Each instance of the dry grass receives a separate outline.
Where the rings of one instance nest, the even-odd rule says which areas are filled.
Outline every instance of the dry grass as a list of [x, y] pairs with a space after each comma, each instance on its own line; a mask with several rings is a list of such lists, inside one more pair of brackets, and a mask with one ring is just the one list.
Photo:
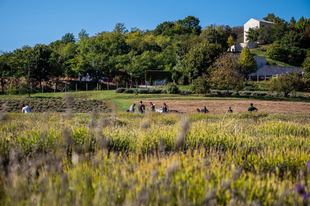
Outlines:
[[[197, 112], [196, 108], [202, 109], [205, 105], [211, 114], [225, 114], [229, 106], [231, 106], [234, 113], [240, 113], [245, 112], [252, 102], [256, 108], [260, 111], [264, 111], [270, 114], [295, 115], [310, 115], [310, 103], [302, 102], [270, 101], [236, 100], [150, 100], [156, 104], [156, 108], [161, 108], [164, 102], [168, 104], [170, 110], [177, 110], [180, 112], [193, 113]], [[147, 107], [149, 106], [148, 104], [149, 100], [143, 100]]]

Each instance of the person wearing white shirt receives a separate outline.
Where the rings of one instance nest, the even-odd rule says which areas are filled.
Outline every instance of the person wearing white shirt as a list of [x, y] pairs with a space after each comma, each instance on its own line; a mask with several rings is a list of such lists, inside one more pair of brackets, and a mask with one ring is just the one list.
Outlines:
[[21, 103], [22, 113], [31, 113], [31, 110], [29, 106], [24, 106], [26, 105], [22, 104]]

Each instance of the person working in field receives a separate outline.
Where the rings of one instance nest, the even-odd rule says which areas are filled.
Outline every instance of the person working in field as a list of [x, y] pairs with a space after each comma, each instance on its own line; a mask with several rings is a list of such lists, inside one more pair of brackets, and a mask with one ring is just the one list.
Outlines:
[[26, 105], [22, 104], [21, 103], [22, 113], [31, 113], [31, 110], [29, 106], [24, 106]]
[[142, 113], [141, 114], [145, 113], [145, 104], [144, 106], [141, 100], [140, 103], [138, 106], [138, 113]]
[[207, 109], [205, 105], [203, 109], [201, 109], [197, 108], [197, 111], [200, 112], [205, 113], [209, 113], [208, 109]]
[[129, 111], [130, 113], [134, 113], [135, 112], [135, 108], [133, 107], [135, 107], [135, 103], [133, 103], [130, 108]]
[[230, 105], [227, 111], [227, 113], [233, 113], [233, 109], [232, 111], [231, 107]]
[[252, 103], [251, 102], [250, 106], [247, 111], [258, 111], [258, 109], [252, 105], [254, 104]]
[[163, 103], [162, 113], [163, 112], [168, 112], [168, 107], [166, 103]]
[[154, 104], [151, 102], [150, 101], [151, 111], [152, 112], [156, 111], [155, 108], [155, 104]]

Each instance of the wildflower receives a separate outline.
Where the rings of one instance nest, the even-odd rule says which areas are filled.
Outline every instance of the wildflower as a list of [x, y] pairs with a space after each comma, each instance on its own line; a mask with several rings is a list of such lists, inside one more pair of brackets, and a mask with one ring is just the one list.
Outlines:
[[309, 194], [306, 193], [302, 194], [302, 196], [303, 200], [307, 200], [308, 199], [308, 195]]
[[298, 183], [295, 188], [295, 192], [301, 195], [305, 194], [305, 190], [303, 185], [299, 183]]
[[310, 162], [307, 162], [307, 169], [310, 170]]

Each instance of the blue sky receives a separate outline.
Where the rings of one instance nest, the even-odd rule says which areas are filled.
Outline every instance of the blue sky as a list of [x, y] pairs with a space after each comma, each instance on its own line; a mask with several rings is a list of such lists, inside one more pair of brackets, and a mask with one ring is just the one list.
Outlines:
[[293, 15], [297, 21], [303, 16], [310, 19], [310, 0], [297, 0], [293, 1], [289, 0], [238, 0], [234, 1], [228, 0], [193, 0], [189, 1], [175, 0], [158, 0], [154, 1], [140, 0], [119, 0], [117, 1], [109, 0], [5, 0], [0, 0], [0, 51], [6, 52], [12, 51], [25, 45], [33, 47], [36, 44], [47, 44], [60, 39], [66, 33], [72, 33], [77, 37], [81, 29], [85, 29], [90, 36], [102, 31], [112, 31], [116, 23], [125, 23], [126, 28], [130, 30], [133, 26], [145, 31], [147, 29], [151, 30], [155, 29], [157, 25], [165, 21], [172, 21], [186, 18], [189, 14], [200, 19], [200, 25], [204, 28], [211, 24], [237, 26], [242, 25], [251, 18], [261, 19], [269, 13], [273, 13], [277, 16], [289, 21]]

